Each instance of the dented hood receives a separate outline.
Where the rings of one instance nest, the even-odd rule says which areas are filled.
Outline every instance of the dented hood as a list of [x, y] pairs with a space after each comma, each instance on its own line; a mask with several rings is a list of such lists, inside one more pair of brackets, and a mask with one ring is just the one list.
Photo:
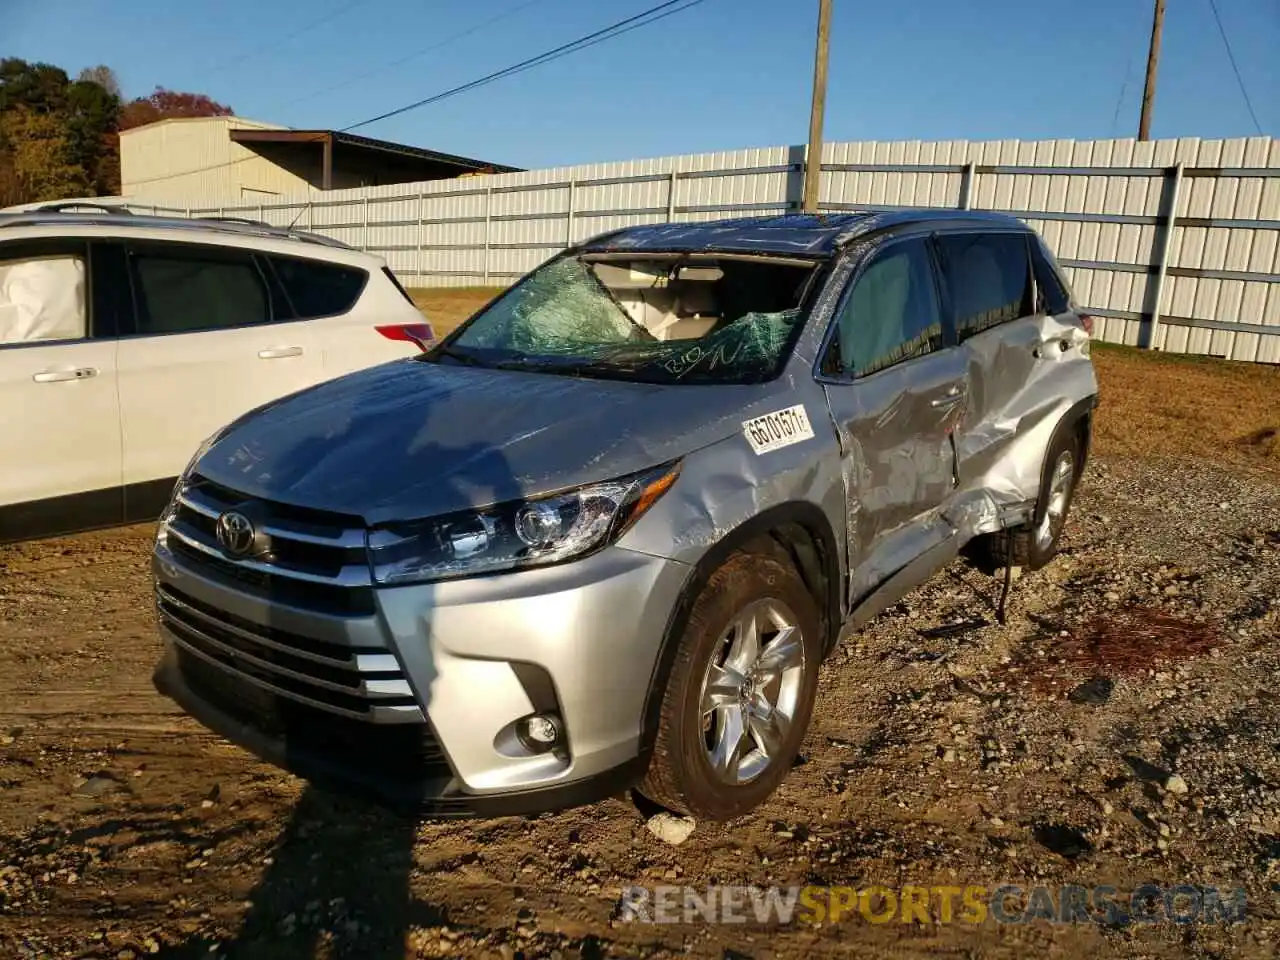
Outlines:
[[769, 385], [659, 385], [403, 360], [369, 369], [291, 395], [235, 422], [199, 460], [196, 473], [248, 496], [359, 516], [369, 523], [425, 517], [613, 478], [676, 458], [741, 430], [744, 410], [772, 392]]

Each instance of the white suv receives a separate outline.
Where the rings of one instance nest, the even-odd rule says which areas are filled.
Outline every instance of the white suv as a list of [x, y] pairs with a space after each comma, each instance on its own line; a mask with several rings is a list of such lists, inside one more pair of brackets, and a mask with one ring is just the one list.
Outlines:
[[131, 214], [116, 207], [81, 213], [57, 206], [0, 217], [0, 543], [157, 517], [190, 455], [210, 433], [255, 407], [342, 374], [415, 353], [431, 336], [430, 326], [381, 259], [323, 237], [247, 221], [168, 219]]

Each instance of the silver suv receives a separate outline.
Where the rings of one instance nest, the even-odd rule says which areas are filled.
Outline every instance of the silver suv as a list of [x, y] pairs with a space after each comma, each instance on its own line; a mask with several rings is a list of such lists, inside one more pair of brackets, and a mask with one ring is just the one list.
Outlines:
[[318, 385], [247, 414], [207, 440], [183, 474], [159, 528], [153, 567], [166, 650], [156, 685], [214, 731], [303, 776], [439, 815], [528, 813], [593, 801], [632, 786], [663, 806], [714, 820], [743, 814], [764, 800], [786, 774], [811, 718], [820, 662], [846, 636], [965, 551], [994, 567], [1041, 566], [1053, 557], [1089, 445], [1097, 388], [1089, 353], [1089, 328], [1040, 237], [1014, 218], [966, 212], [919, 211], [638, 226], [591, 239], [534, 270], [427, 352]]

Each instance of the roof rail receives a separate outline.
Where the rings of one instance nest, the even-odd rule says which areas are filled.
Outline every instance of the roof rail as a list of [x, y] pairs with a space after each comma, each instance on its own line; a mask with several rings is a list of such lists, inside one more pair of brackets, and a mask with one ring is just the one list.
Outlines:
[[132, 210], [122, 204], [114, 205], [95, 203], [91, 201], [75, 200], [71, 201], [62, 201], [44, 204], [33, 209], [40, 212], [61, 212], [69, 210], [80, 210], [85, 209], [120, 215], [134, 215]]
[[272, 224], [265, 221], [243, 217], [229, 216], [202, 216], [190, 218], [191, 220], [236, 223], [260, 227], [266, 227], [275, 229]]
[[[263, 222], [234, 217], [188, 218], [180, 217], [163, 217], [150, 214], [137, 214], [132, 211], [121, 211], [124, 215], [119, 222], [128, 219], [130, 227], [146, 228], [151, 227], [174, 230], [208, 230], [240, 235], [290, 240], [358, 252], [358, 248], [334, 238], [313, 232], [274, 226]], [[0, 212], [0, 228], [55, 225], [60, 228], [74, 224], [102, 226], [105, 220], [99, 212], [75, 212], [76, 203], [68, 202], [60, 205], [69, 208], [64, 210], [33, 209], [17, 212]]]

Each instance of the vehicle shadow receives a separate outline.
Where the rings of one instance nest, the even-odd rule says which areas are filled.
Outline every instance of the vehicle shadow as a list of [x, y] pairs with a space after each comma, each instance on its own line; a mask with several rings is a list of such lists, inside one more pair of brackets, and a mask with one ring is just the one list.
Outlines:
[[[339, 794], [308, 781], [247, 901], [247, 909], [230, 939], [202, 933], [161, 951], [160, 956], [172, 958], [261, 958], [275, 960], [351, 957], [366, 960], [401, 960], [406, 954], [406, 939], [412, 927], [437, 928], [447, 920], [444, 908], [414, 899], [411, 889], [415, 842], [421, 817], [411, 811], [426, 795], [412, 779], [402, 778], [395, 783], [401, 803], [395, 809]], [[368, 470], [386, 469], [385, 463], [416, 478], [435, 477], [480, 503], [510, 499], [521, 489], [501, 450], [485, 443], [458, 442], [457, 416], [448, 403], [450, 392], [436, 388], [429, 403], [407, 404], [400, 416], [415, 416], [421, 426], [392, 434], [397, 440], [366, 461]], [[348, 439], [369, 447], [369, 412], [341, 402], [331, 406], [321, 435], [292, 437], [291, 467], [301, 475]], [[287, 762], [305, 766], [317, 753], [315, 732], [291, 728], [282, 736]], [[379, 768], [394, 777], [413, 761], [389, 749], [357, 758], [362, 775]], [[427, 658], [418, 656], [412, 678], [415, 695], [429, 709], [435, 675]], [[352, 720], [356, 725], [406, 734], [405, 724], [374, 725]], [[357, 741], [373, 752], [377, 736]], [[429, 603], [430, 585], [421, 585], [423, 603]]]

